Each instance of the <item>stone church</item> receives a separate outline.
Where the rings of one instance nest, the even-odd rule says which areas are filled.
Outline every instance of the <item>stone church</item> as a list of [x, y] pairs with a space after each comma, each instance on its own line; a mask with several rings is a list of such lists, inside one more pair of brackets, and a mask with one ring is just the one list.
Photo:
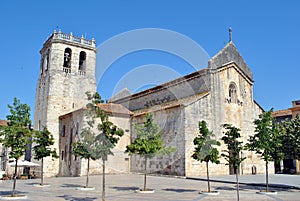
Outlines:
[[[147, 165], [148, 172], [185, 176], [205, 175], [205, 165], [191, 158], [193, 150], [193, 138], [198, 135], [198, 122], [202, 120], [206, 121], [210, 130], [214, 132], [217, 139], [221, 138], [224, 131], [220, 126], [225, 123], [229, 123], [241, 129], [242, 139], [245, 143], [254, 132], [253, 122], [263, 110], [253, 99], [253, 74], [231, 40], [225, 47], [209, 60], [208, 67], [171, 81], [134, 94], [124, 90], [110, 99], [108, 103], [99, 105], [109, 116], [110, 120], [125, 131], [123, 136], [113, 151], [115, 156], [108, 156], [106, 172], [115, 173], [142, 172], [144, 168], [143, 160], [136, 156], [129, 156], [124, 153], [125, 148], [135, 136], [134, 124], [143, 124], [146, 113], [152, 113], [161, 130], [165, 144], [176, 148], [176, 152], [166, 156], [152, 158]], [[53, 161], [49, 158], [46, 162], [45, 173], [49, 176], [74, 176], [85, 175], [87, 162], [72, 155], [72, 143], [80, 139], [80, 133], [85, 124], [84, 109], [87, 102], [85, 91], [96, 92], [95, 74], [96, 60], [96, 45], [94, 39], [90, 40], [63, 33], [59, 31], [52, 34], [44, 44], [41, 50], [40, 74], [37, 82], [34, 122], [34, 128], [38, 130], [46, 126], [54, 136], [55, 140], [54, 148], [58, 150], [60, 158]], [[264, 173], [264, 162], [252, 152], [244, 151], [241, 155], [246, 158], [241, 165], [239, 174], [251, 174], [254, 166], [258, 173]], [[232, 171], [223, 158], [220, 165], [211, 164], [211, 174], [229, 175]], [[91, 165], [91, 173], [98, 174], [102, 172], [102, 166], [101, 161], [94, 161]], [[226, 149], [224, 144], [218, 149], [222, 150]], [[269, 169], [275, 169], [271, 162]]]

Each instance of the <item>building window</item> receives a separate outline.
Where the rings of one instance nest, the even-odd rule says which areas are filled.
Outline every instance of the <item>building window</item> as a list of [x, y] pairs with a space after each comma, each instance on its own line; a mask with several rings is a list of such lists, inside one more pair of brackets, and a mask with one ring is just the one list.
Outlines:
[[76, 133], [74, 134], [78, 135], [79, 129], [79, 122], [77, 122], [76, 125]]
[[86, 67], [86, 53], [83, 51], [81, 51], [79, 57], [79, 64], [78, 71], [80, 75], [85, 75]]
[[66, 130], [66, 126], [64, 124], [62, 130], [62, 135], [60, 136], [65, 137]]
[[64, 60], [63, 67], [63, 71], [67, 73], [71, 73], [71, 62], [72, 50], [70, 48], [66, 48], [64, 52]]
[[62, 149], [61, 154], [61, 160], [64, 160], [64, 151]]
[[233, 103], [237, 103], [237, 88], [235, 84], [233, 83], [232, 82], [229, 86], [229, 94], [230, 102]]
[[70, 139], [69, 144], [69, 153], [73, 152], [72, 151], [73, 135], [73, 128], [70, 128], [70, 134], [69, 138], [70, 136], [69, 141]]
[[44, 69], [44, 59], [45, 61], [44, 57], [42, 57], [40, 67], [40, 73], [42, 76]]
[[[70, 145], [72, 145], [73, 142], [73, 128], [70, 129]], [[71, 146], [70, 147], [71, 147]]]
[[49, 63], [50, 51], [48, 50], [46, 55], [46, 59], [45, 72], [48, 71], [49, 67]]

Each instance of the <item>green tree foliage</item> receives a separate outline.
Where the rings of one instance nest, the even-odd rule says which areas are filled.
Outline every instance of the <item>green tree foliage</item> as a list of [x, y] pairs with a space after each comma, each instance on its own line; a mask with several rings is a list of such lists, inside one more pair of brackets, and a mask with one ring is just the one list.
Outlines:
[[147, 162], [148, 159], [153, 157], [157, 155], [161, 155], [170, 154], [170, 153], [175, 151], [175, 149], [171, 147], [168, 147], [164, 145], [164, 141], [160, 138], [162, 137], [160, 133], [159, 132], [159, 128], [158, 124], [154, 122], [153, 115], [151, 114], [146, 114], [146, 120], [143, 125], [136, 124], [135, 126], [136, 132], [136, 139], [131, 144], [126, 146], [126, 153], [139, 155], [145, 159], [144, 185], [143, 191], [144, 190], [145, 192], [146, 188]]
[[101, 148], [100, 142], [96, 140], [96, 135], [92, 130], [90, 127], [84, 127], [81, 133], [81, 140], [74, 143], [73, 144], [73, 154], [82, 158], [87, 159], [87, 170], [86, 183], [85, 188], [88, 188], [89, 186], [89, 176], [90, 160], [97, 160], [101, 158], [101, 151], [100, 146]]
[[299, 115], [295, 115], [297, 116], [294, 119], [290, 120], [288, 119], [281, 122], [280, 123], [280, 129], [282, 136], [282, 151], [286, 159], [300, 159], [300, 117]]
[[15, 159], [15, 167], [14, 180], [13, 185], [12, 196], [15, 196], [16, 181], [17, 173], [17, 165], [18, 159], [24, 155], [26, 148], [28, 143], [31, 143], [30, 138], [31, 140], [32, 132], [30, 128], [31, 123], [30, 116], [30, 108], [27, 104], [23, 104], [16, 98], [14, 98], [13, 105], [8, 105], [11, 114], [6, 116], [7, 120], [7, 126], [2, 127], [2, 132], [0, 132], [1, 137], [0, 140], [4, 147], [7, 147], [9, 150], [9, 157]]
[[[124, 132], [121, 128], [119, 128], [111, 122], [110, 122], [107, 114], [97, 105], [104, 102], [101, 97], [97, 92], [93, 94], [86, 92], [89, 102], [86, 106], [85, 116], [86, 120], [86, 125], [83, 129], [81, 133], [81, 140], [73, 144], [73, 153], [78, 156], [79, 156], [88, 160], [88, 165], [86, 186], [87, 188], [88, 186], [89, 162], [91, 158], [93, 160], [102, 159], [103, 165], [103, 181], [102, 196], [102, 200], [105, 200], [105, 162], [107, 159], [108, 155], [113, 155], [112, 149], [115, 147], [121, 136], [123, 136]], [[100, 119], [100, 123], [96, 124], [96, 119]]]
[[225, 158], [225, 159], [228, 163], [226, 164], [233, 168], [236, 175], [237, 191], [237, 200], [239, 200], [239, 187], [238, 174], [238, 170], [242, 161], [246, 158], [240, 158], [240, 153], [243, 149], [243, 147], [242, 143], [237, 139], [241, 137], [240, 130], [240, 129], [235, 127], [230, 124], [223, 124], [222, 127], [226, 129], [226, 132], [225, 132], [223, 137], [221, 138], [227, 146], [227, 150], [222, 151], [226, 153], [222, 153], [221, 156]]
[[44, 179], [43, 172], [44, 162], [44, 158], [47, 157], [51, 156], [52, 158], [56, 158], [60, 157], [57, 154], [56, 149], [52, 149], [51, 146], [54, 145], [54, 140], [53, 136], [48, 130], [45, 126], [42, 131], [35, 131], [34, 139], [35, 145], [33, 148], [33, 150], [35, 154], [34, 159], [39, 160], [41, 160], [41, 181], [40, 185], [43, 185], [43, 177]]
[[206, 167], [208, 186], [208, 192], [211, 192], [210, 187], [209, 172], [208, 163], [210, 162], [218, 164], [220, 163], [219, 158], [219, 153], [218, 149], [213, 146], [220, 146], [220, 142], [216, 140], [212, 139], [212, 137], [216, 137], [215, 136], [212, 131], [209, 131], [208, 127], [207, 129], [207, 124], [204, 120], [198, 123], [199, 129], [199, 134], [198, 136], [194, 138], [193, 142], [195, 146], [195, 148], [193, 154], [192, 153], [192, 158], [201, 162], [206, 162]]
[[274, 124], [273, 121], [274, 123], [272, 116], [273, 109], [270, 110], [259, 115], [259, 118], [254, 121], [255, 127], [255, 134], [252, 136], [250, 136], [249, 141], [246, 146], [248, 150], [254, 151], [261, 156], [261, 158], [265, 161], [266, 173], [266, 191], [269, 191], [268, 184], [268, 163], [271, 161], [279, 161], [282, 159], [283, 155], [281, 149], [282, 151], [282, 145], [280, 132], [278, 124]]

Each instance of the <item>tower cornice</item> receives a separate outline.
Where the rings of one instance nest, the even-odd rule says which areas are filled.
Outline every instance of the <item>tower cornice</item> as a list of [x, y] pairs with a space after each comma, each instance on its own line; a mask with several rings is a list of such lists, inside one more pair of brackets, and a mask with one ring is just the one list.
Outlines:
[[96, 52], [96, 43], [93, 37], [91, 40], [85, 39], [82, 35], [82, 37], [73, 36], [73, 34], [71, 33], [69, 34], [63, 33], [60, 31], [58, 32], [54, 31], [52, 35], [44, 42], [43, 47], [40, 51], [41, 54], [50, 44], [55, 43], [61, 43], [78, 47], [87, 49], [92, 50]]

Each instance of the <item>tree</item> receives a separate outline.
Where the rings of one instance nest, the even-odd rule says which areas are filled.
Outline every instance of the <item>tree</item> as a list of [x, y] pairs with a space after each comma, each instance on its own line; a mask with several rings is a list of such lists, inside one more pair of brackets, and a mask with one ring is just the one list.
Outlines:
[[[102, 159], [103, 165], [103, 175], [102, 196], [102, 200], [105, 201], [105, 162], [107, 159], [108, 155], [113, 155], [112, 149], [115, 147], [121, 136], [123, 136], [124, 132], [121, 128], [119, 128], [111, 122], [109, 120], [108, 116], [105, 111], [100, 108], [99, 105], [104, 102], [101, 97], [97, 92], [95, 94], [91, 94], [87, 91], [87, 95], [89, 103], [86, 105], [86, 109], [85, 114], [87, 126], [83, 130], [81, 134], [82, 140], [73, 144], [73, 153], [83, 158], [88, 159], [87, 179], [86, 183], [86, 187], [88, 187], [88, 183], [89, 165], [90, 159], [95, 160]], [[96, 124], [96, 119], [100, 119], [100, 123]]]
[[82, 132], [81, 133], [81, 137], [82, 139], [80, 141], [73, 143], [73, 154], [82, 158], [87, 159], [87, 171], [85, 188], [88, 188], [89, 186], [89, 173], [90, 163], [90, 159], [95, 160], [96, 160], [101, 158], [99, 154], [96, 154], [96, 151], [101, 149], [97, 149], [98, 145], [96, 140], [95, 137], [95, 133], [89, 128], [84, 128]]
[[287, 119], [283, 121], [279, 123], [282, 140], [282, 151], [285, 159], [300, 159], [300, 116], [296, 114], [296, 116], [293, 120]]
[[228, 163], [226, 164], [228, 165], [235, 170], [234, 171], [234, 172], [236, 176], [237, 190], [237, 200], [239, 200], [239, 187], [238, 174], [238, 170], [242, 161], [246, 158], [240, 158], [240, 153], [243, 149], [242, 142], [238, 141], [238, 138], [241, 138], [240, 129], [235, 127], [230, 124], [224, 124], [222, 125], [226, 130], [226, 131], [221, 139], [223, 140], [227, 147], [227, 150], [223, 150], [224, 153], [221, 154], [222, 158], [223, 156]]
[[195, 146], [194, 152], [192, 156], [192, 158], [201, 162], [202, 163], [203, 161], [206, 162], [206, 170], [208, 185], [208, 192], [211, 192], [210, 188], [209, 171], [208, 165], [209, 163], [210, 162], [218, 164], [220, 163], [219, 158], [219, 152], [217, 148], [213, 147], [214, 146], [220, 146], [220, 142], [211, 138], [215, 136], [211, 130], [210, 132], [205, 121], [200, 121], [198, 127], [199, 125], [199, 134], [198, 136], [194, 138], [193, 142], [196, 147]]
[[0, 141], [5, 147], [9, 148], [9, 157], [15, 159], [15, 170], [13, 178], [14, 178], [12, 192], [11, 196], [14, 197], [15, 195], [16, 184], [18, 159], [24, 155], [26, 148], [28, 143], [31, 143], [30, 139], [31, 139], [32, 132], [30, 128], [31, 123], [30, 116], [30, 108], [27, 104], [23, 104], [16, 98], [14, 98], [13, 105], [8, 105], [11, 114], [6, 116], [7, 120], [7, 126], [2, 127], [2, 132], [0, 132], [1, 137]]
[[273, 109], [270, 110], [259, 115], [259, 118], [254, 121], [255, 127], [255, 134], [252, 136], [250, 136], [249, 141], [246, 145], [247, 149], [251, 150], [249, 151], [254, 151], [261, 156], [261, 158], [265, 161], [266, 175], [266, 191], [269, 191], [268, 178], [268, 165], [270, 161], [279, 161], [282, 159], [283, 155], [281, 151], [282, 149], [281, 137], [280, 135], [279, 128], [278, 124], [274, 124], [273, 121], [274, 123], [272, 116]]
[[35, 131], [35, 134], [34, 139], [35, 145], [33, 148], [35, 155], [34, 159], [39, 160], [41, 160], [41, 181], [40, 185], [44, 185], [43, 180], [44, 179], [43, 172], [44, 162], [44, 158], [50, 156], [53, 158], [57, 158], [59, 157], [57, 154], [56, 149], [52, 149], [51, 146], [54, 145], [54, 140], [53, 136], [48, 130], [45, 126], [42, 131]]
[[168, 154], [176, 150], [172, 147], [168, 147], [164, 145], [164, 141], [160, 138], [162, 137], [160, 133], [159, 132], [159, 128], [157, 124], [158, 123], [155, 123], [153, 119], [153, 115], [147, 113], [146, 116], [146, 120], [143, 125], [136, 124], [135, 126], [136, 132], [136, 138], [132, 144], [126, 146], [126, 153], [139, 155], [144, 158], [144, 165], [145, 167], [144, 172], [144, 185], [143, 190], [145, 191], [147, 190], [146, 186], [147, 166], [147, 160], [159, 154], [163, 155]]

